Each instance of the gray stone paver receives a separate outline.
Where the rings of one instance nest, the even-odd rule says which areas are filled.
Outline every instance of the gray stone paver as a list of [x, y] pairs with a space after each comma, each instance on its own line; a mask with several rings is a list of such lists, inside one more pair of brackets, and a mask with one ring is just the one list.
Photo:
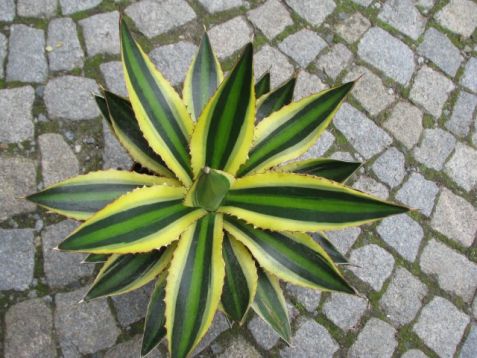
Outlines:
[[427, 346], [443, 357], [452, 357], [469, 321], [469, 317], [462, 312], [449, 301], [441, 297], [436, 297], [423, 308], [416, 323], [413, 327], [413, 331], [422, 339]]
[[[195, 356], [253, 357], [257, 356], [330, 357], [426, 357], [432, 350], [443, 358], [458, 352], [464, 358], [476, 356], [476, 324], [469, 317], [477, 318], [475, 241], [477, 230], [476, 195], [477, 185], [477, 41], [477, 3], [473, 0], [136, 0], [0, 0], [0, 260], [0, 354], [9, 357], [138, 357], [141, 344], [140, 328], [149, 296], [150, 285], [124, 296], [77, 305], [86, 290], [73, 291], [91, 281], [95, 265], [78, 264], [85, 255], [62, 253], [52, 250], [77, 225], [24, 200], [25, 196], [76, 173], [109, 168], [130, 169], [133, 163], [97, 110], [93, 95], [102, 85], [121, 96], [127, 96], [119, 51], [118, 18], [122, 10], [134, 36], [179, 94], [191, 59], [198, 47], [204, 26], [227, 74], [241, 50], [250, 41], [255, 42], [254, 69], [256, 78], [271, 69], [272, 88], [296, 76], [295, 101], [338, 84], [360, 78], [330, 127], [301, 158], [329, 157], [341, 160], [366, 162], [346, 183], [388, 201], [400, 202], [419, 211], [389, 217], [374, 224], [325, 232], [335, 247], [357, 266], [340, 266], [359, 296], [316, 291], [282, 283], [293, 326], [290, 347], [256, 314], [231, 331], [224, 315], [217, 313], [210, 329], [195, 351]], [[165, 358], [167, 349], [164, 342], [149, 356]], [[406, 340], [403, 330], [420, 339]], [[435, 298], [441, 292], [446, 299]]]

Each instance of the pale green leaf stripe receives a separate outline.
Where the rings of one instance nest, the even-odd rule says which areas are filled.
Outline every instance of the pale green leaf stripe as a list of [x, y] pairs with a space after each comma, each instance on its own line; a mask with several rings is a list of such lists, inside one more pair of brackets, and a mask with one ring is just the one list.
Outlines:
[[136, 289], [143, 286], [155, 278], [163, 271], [170, 262], [175, 245], [144, 253], [136, 254], [112, 255], [103, 266], [86, 296], [84, 300], [91, 300], [100, 297], [119, 295]]
[[276, 89], [272, 92], [264, 95], [258, 99], [257, 103], [256, 118], [256, 122], [259, 122], [266, 117], [282, 108], [283, 106], [287, 105], [292, 101], [296, 80], [294, 77], [280, 87]]
[[149, 302], [145, 319], [144, 331], [141, 350], [141, 356], [144, 357], [155, 348], [166, 335], [165, 322], [165, 302], [166, 272], [162, 272], [159, 276], [157, 280]]
[[318, 233], [313, 234], [313, 237], [318, 244], [325, 250], [335, 264], [348, 264], [348, 261], [338, 250], [331, 242], [327, 236], [322, 232]]
[[256, 295], [252, 306], [255, 312], [267, 323], [271, 326], [273, 330], [279, 334], [286, 342], [290, 343], [291, 339], [291, 330], [285, 298], [284, 297], [278, 281], [274, 276], [261, 269], [258, 269], [258, 282]]
[[321, 177], [342, 183], [348, 179], [362, 164], [358, 162], [350, 162], [324, 158], [319, 158], [313, 159], [292, 162], [275, 168], [276, 171], [283, 172], [290, 172], [302, 174], [307, 174]]
[[222, 258], [222, 249], [223, 229], [222, 214], [209, 213], [193, 225], [182, 235], [170, 266], [166, 288], [166, 326], [169, 349], [172, 358], [182, 358], [188, 356], [193, 350], [206, 332], [212, 321], [220, 300], [224, 276], [224, 266]]
[[165, 246], [176, 240], [181, 233], [194, 222], [205, 214], [205, 210], [187, 207], [182, 204], [185, 190], [179, 187], [155, 186], [147, 188], [140, 188], [123, 196], [94, 215], [84, 223], [59, 245], [60, 250], [93, 253], [126, 253], [147, 252], [159, 247]]
[[253, 139], [255, 108], [255, 100], [253, 80], [253, 53], [252, 44], [247, 44], [241, 58], [228, 77], [222, 83], [198, 119], [191, 141], [192, 168], [196, 177], [204, 166], [225, 171], [233, 175], [245, 161]]
[[255, 87], [255, 95], [257, 99], [269, 92], [270, 92], [270, 72], [267, 72], [256, 82]]
[[254, 260], [245, 247], [238, 241], [233, 238], [228, 233], [224, 233], [223, 256], [225, 264], [225, 279], [222, 293], [221, 302], [225, 312], [231, 319], [238, 322], [242, 322], [248, 310], [252, 303], [255, 296], [257, 281], [257, 274]]
[[166, 167], [166, 165], [159, 155], [155, 153], [149, 145], [140, 129], [130, 102], [126, 99], [107, 91], [103, 91], [104, 98], [95, 95], [96, 102], [101, 111], [103, 116], [108, 122], [119, 141], [135, 161], [139, 163], [144, 167], [160, 175], [173, 178], [174, 174]]
[[354, 293], [354, 291], [345, 280], [325, 251], [309, 236], [303, 233], [286, 233], [254, 229], [253, 226], [232, 217], [227, 217], [224, 224], [224, 228], [245, 245], [262, 267], [282, 279], [305, 287], [337, 291], [348, 293]]
[[49, 187], [43, 191], [33, 194], [26, 198], [59, 214], [80, 220], [85, 220], [92, 216], [93, 214], [121, 196], [139, 187], [157, 185], [178, 186], [179, 182], [175, 179], [152, 176], [131, 172], [115, 170], [108, 170], [94, 172], [74, 177]]
[[289, 173], [270, 172], [262, 174], [250, 175], [236, 180], [224, 200], [218, 211], [236, 216], [261, 228], [273, 230], [298, 231], [304, 232], [311, 231], [333, 230], [368, 223], [391, 215], [405, 212], [410, 209], [390, 203], [332, 181], [322, 178]]
[[104, 254], [89, 254], [83, 261], [82, 263], [102, 263], [106, 262], [110, 255]]
[[293, 159], [306, 152], [316, 141], [330, 123], [335, 113], [346, 96], [353, 87], [352, 82], [330, 89], [308, 97], [284, 107], [260, 122], [256, 129], [255, 140], [247, 161], [239, 170], [237, 176], [242, 176], [251, 172], [261, 172], [287, 160]]
[[191, 64], [184, 83], [183, 95], [184, 101], [193, 119], [198, 118], [205, 106], [216, 90], [223, 79], [223, 72], [211, 46], [207, 33], [204, 33], [198, 53]]
[[132, 37], [126, 25], [125, 21], [121, 21], [120, 29], [122, 56], [126, 83], [131, 103], [140, 127], [147, 141], [154, 151], [160, 155], [167, 165], [185, 185], [191, 185], [192, 171], [190, 165], [190, 160], [188, 143], [193, 127], [193, 122], [183, 102], [173, 88], [157, 70], [152, 62]]

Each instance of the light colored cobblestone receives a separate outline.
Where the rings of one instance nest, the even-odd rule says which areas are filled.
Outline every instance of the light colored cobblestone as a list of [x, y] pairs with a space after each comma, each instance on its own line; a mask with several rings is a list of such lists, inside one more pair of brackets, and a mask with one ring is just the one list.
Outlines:
[[[222, 59], [227, 58], [243, 47], [252, 40], [253, 35], [253, 31], [251, 28], [241, 15], [221, 24], [214, 26], [208, 32], [210, 39], [210, 41], [219, 58]], [[256, 79], [260, 77], [255, 68], [255, 73]]]
[[261, 318], [257, 315], [254, 316], [249, 322], [247, 326], [252, 335], [259, 346], [266, 350], [270, 350], [272, 348], [277, 344], [280, 339], [280, 336]]
[[79, 1], [75, 0], [59, 0], [59, 1], [63, 15], [67, 15], [86, 10], [93, 8], [100, 4], [103, 0], [83, 0]]
[[332, 0], [324, 0], [320, 1], [308, 0], [286, 0], [286, 3], [299, 15], [311, 24], [315, 26], [320, 26], [325, 20], [334, 10], [336, 6], [335, 2]]
[[351, 347], [347, 356], [351, 358], [366, 357], [374, 357], [379, 358], [391, 357], [394, 351], [397, 346], [397, 342], [395, 336], [397, 332], [392, 326], [387, 323], [375, 318], [371, 318], [360, 333], [357, 339]]
[[237, 335], [230, 340], [225, 351], [217, 356], [219, 358], [237, 358], [241, 357], [258, 358], [263, 356], [247, 341], [241, 335]]
[[422, 141], [420, 145], [413, 150], [413, 155], [417, 161], [423, 164], [427, 167], [436, 170], [441, 170], [445, 162], [454, 149], [457, 140], [448, 132], [439, 128], [433, 129], [425, 129], [424, 132]]
[[399, 150], [394, 147], [391, 147], [382, 154], [373, 164], [372, 168], [374, 172], [380, 180], [387, 184], [392, 188], [400, 184], [404, 178], [405, 172], [405, 159], [403, 154]]
[[320, 301], [321, 295], [320, 291], [309, 289], [294, 285], [289, 283], [286, 287], [287, 292], [297, 301], [304, 306], [307, 311], [311, 313], [315, 311], [319, 305]]
[[323, 312], [329, 320], [344, 331], [355, 329], [368, 308], [368, 302], [363, 298], [357, 296], [334, 292], [333, 292], [323, 306]]
[[301, 160], [312, 159], [323, 156], [332, 145], [335, 138], [329, 131], [325, 130], [321, 135], [316, 143], [312, 147], [308, 149], [308, 151], [295, 160]]
[[119, 35], [119, 11], [112, 11], [112, 12], [95, 15], [80, 21], [79, 23], [82, 28], [83, 34], [85, 41], [87, 53], [89, 57], [90, 57], [100, 54], [119, 54], [120, 50]]
[[264, 4], [248, 12], [248, 19], [270, 40], [274, 38], [284, 30], [288, 26], [292, 25], [293, 22], [286, 8], [277, 0], [267, 0]]
[[466, 191], [472, 190], [477, 184], [477, 151], [469, 146], [461, 143], [457, 143], [455, 151], [445, 166], [445, 171], [450, 178]]
[[360, 13], [357, 12], [346, 18], [343, 22], [337, 25], [336, 30], [339, 35], [347, 42], [351, 44], [357, 41], [368, 29], [371, 25], [370, 21]]
[[383, 126], [391, 132], [397, 140], [398, 140], [410, 150], [418, 141], [423, 130], [422, 121], [422, 112], [416, 107], [404, 101], [401, 101], [396, 104], [392, 110], [388, 120], [384, 122]]
[[11, 21], [14, 19], [16, 11], [15, 10], [15, 1], [13, 0], [0, 0], [0, 21]]
[[466, 87], [470, 90], [475, 93], [477, 93], [477, 57], [472, 57], [466, 64], [464, 73], [460, 81], [461, 84]]
[[436, 184], [432, 181], [425, 179], [420, 173], [412, 173], [408, 180], [403, 185], [396, 194], [396, 199], [412, 208], [417, 209], [423, 214], [430, 217], [434, 204], [435, 198], [439, 190]]
[[461, 91], [454, 106], [451, 118], [445, 123], [446, 128], [450, 131], [455, 135], [461, 137], [465, 137], [469, 133], [473, 120], [473, 114], [477, 106], [477, 96], [464, 91]]
[[293, 100], [297, 101], [312, 94], [317, 93], [327, 88], [327, 86], [322, 82], [318, 76], [309, 73], [303, 70], [301, 70], [298, 74], [296, 81], [294, 92], [294, 96]]
[[467, 337], [460, 353], [460, 358], [472, 358], [477, 356], [477, 325], [473, 324], [471, 329]]
[[279, 44], [279, 49], [298, 63], [302, 68], [306, 68], [327, 45], [325, 41], [318, 35], [314, 32], [307, 29], [303, 29], [289, 36]]
[[244, 1], [242, 0], [199, 0], [199, 2], [209, 13], [213, 14], [215, 13], [224, 11], [244, 5]]
[[271, 75], [271, 84], [272, 88], [275, 88], [282, 83], [291, 77], [295, 70], [286, 57], [278, 50], [268, 45], [264, 45], [254, 56], [254, 69], [256, 78], [260, 78], [266, 71], [270, 71]]
[[337, 44], [332, 46], [329, 52], [319, 57], [316, 63], [317, 68], [325, 72], [327, 76], [334, 80], [338, 77], [345, 68], [347, 68], [353, 57], [353, 54], [342, 44]]
[[55, 15], [57, 7], [57, 0], [17, 0], [17, 14], [20, 16], [25, 17], [44, 18], [48, 18]]
[[82, 68], [83, 66], [84, 54], [79, 41], [77, 33], [76, 25], [71, 18], [57, 18], [49, 22], [48, 31], [47, 46], [51, 49], [48, 53], [48, 58], [50, 71], [68, 71], [77, 68]]
[[346, 254], [351, 248], [356, 241], [361, 232], [361, 229], [356, 227], [353, 227], [334, 231], [330, 231], [326, 232], [326, 234], [332, 243], [341, 253]]
[[3, 108], [0, 112], [0, 142], [5, 143], [14, 143], [33, 139], [34, 129], [32, 113], [32, 109], [35, 97], [34, 94], [34, 89], [30, 86], [26, 86], [8, 89], [0, 89], [0, 108]]
[[382, 199], [387, 199], [389, 195], [389, 191], [386, 186], [370, 177], [365, 175], [361, 175], [353, 184], [352, 187], [359, 190], [376, 196]]
[[106, 120], [103, 120], [103, 135], [104, 139], [103, 162], [103, 169], [119, 169], [128, 170], [134, 164], [130, 156], [124, 148], [119, 142], [113, 133], [112, 130]]
[[114, 93], [122, 96], [127, 98], [128, 95], [124, 78], [122, 62], [118, 61], [112, 61], [110, 62], [102, 63], [100, 66], [100, 70], [102, 74], [107, 87], [110, 91]]
[[0, 31], [0, 79], [3, 79], [5, 75], [4, 72], [4, 63], [7, 56], [8, 41], [6, 36], [2, 33]]
[[386, 0], [379, 13], [378, 18], [414, 40], [417, 40], [423, 31], [426, 21], [415, 6], [415, 1], [411, 0]]
[[477, 25], [477, 18], [474, 13], [477, 13], [477, 4], [469, 0], [451, 0], [448, 4], [435, 15], [436, 20], [443, 26], [451, 31], [468, 38], [472, 34]]

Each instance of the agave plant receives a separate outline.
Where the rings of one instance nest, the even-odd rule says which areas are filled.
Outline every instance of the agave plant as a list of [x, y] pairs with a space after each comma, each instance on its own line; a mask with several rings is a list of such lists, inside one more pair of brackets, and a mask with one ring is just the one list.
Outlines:
[[120, 26], [121, 52], [129, 100], [104, 90], [96, 99], [98, 106], [119, 140], [138, 164], [133, 171], [110, 170], [93, 172], [63, 181], [29, 197], [33, 201], [55, 212], [84, 222], [58, 246], [62, 251], [88, 253], [87, 262], [102, 263], [102, 267], [86, 296], [85, 301], [126, 293], [155, 280], [145, 321], [141, 355], [146, 355], [166, 336], [171, 357], [185, 357], [191, 354], [209, 327], [217, 310], [223, 311], [230, 321], [243, 323], [252, 308], [288, 343], [291, 333], [286, 306], [279, 279], [308, 288], [337, 291], [353, 294], [354, 290], [344, 278], [337, 265], [347, 262], [326, 238], [322, 231], [355, 226], [408, 210], [341, 184], [358, 168], [359, 164], [321, 158], [289, 162], [307, 151], [325, 129], [353, 86], [351, 82], [315, 94], [290, 104], [295, 82], [291, 80], [272, 92], [268, 73], [255, 84], [253, 69], [253, 47], [248, 43], [235, 66], [225, 79], [206, 33], [186, 77], [181, 98], [143, 51], [122, 19]]

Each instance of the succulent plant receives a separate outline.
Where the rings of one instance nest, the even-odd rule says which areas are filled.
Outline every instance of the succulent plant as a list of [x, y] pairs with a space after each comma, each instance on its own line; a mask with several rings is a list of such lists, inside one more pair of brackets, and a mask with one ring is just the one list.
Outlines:
[[120, 26], [122, 59], [129, 100], [104, 90], [96, 99], [98, 106], [119, 140], [138, 165], [130, 171], [110, 170], [93, 172], [66, 180], [27, 198], [52, 211], [84, 222], [58, 246], [62, 251], [88, 253], [87, 261], [103, 264], [84, 300], [123, 294], [155, 280], [145, 321], [141, 355], [146, 355], [166, 336], [171, 357], [185, 357], [191, 354], [209, 327], [217, 310], [223, 311], [230, 321], [243, 323], [251, 309], [264, 319], [285, 341], [289, 342], [291, 333], [287, 310], [279, 279], [308, 288], [354, 293], [338, 267], [347, 261], [327, 239], [323, 232], [371, 222], [407, 209], [353, 189], [342, 184], [361, 164], [321, 158], [297, 161], [290, 161], [305, 153], [325, 129], [353, 86], [352, 81], [291, 103], [295, 81], [291, 80], [274, 91], [270, 91], [270, 78], [268, 73], [255, 84], [253, 68], [253, 46], [248, 44], [225, 80], [206, 33], [186, 77], [181, 98], [138, 45], [122, 19]]

